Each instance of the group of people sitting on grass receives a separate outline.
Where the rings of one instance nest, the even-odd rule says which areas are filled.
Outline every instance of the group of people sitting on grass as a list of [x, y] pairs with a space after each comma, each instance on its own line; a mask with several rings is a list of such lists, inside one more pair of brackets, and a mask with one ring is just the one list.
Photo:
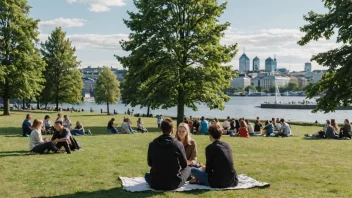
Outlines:
[[319, 131], [312, 135], [305, 134], [305, 137], [313, 138], [332, 139], [337, 139], [350, 140], [351, 138], [351, 125], [348, 119], [346, 119], [345, 118], [343, 127], [339, 128], [338, 124], [335, 119], [331, 119], [331, 122], [330, 120], [326, 120], [326, 122], [322, 130]]
[[206, 147], [206, 164], [204, 165], [196, 162], [197, 158], [197, 149], [196, 142], [191, 139], [190, 130], [188, 124], [182, 123], [177, 127], [176, 138], [173, 137], [174, 131], [172, 119], [166, 119], [161, 122], [160, 127], [162, 135], [155, 139], [149, 144], [147, 161], [149, 166], [151, 167], [150, 172], [145, 174], [145, 178], [147, 182], [153, 189], [160, 190], [173, 190], [183, 186], [188, 181], [192, 184], [206, 185], [215, 188], [223, 188], [237, 186], [238, 182], [238, 177], [234, 165], [232, 155], [232, 150], [228, 144], [220, 140], [223, 132], [221, 126], [217, 125], [210, 125], [207, 132], [212, 143]]
[[[72, 123], [69, 119], [69, 116], [65, 115], [64, 114], [64, 119], [62, 119], [62, 115], [63, 114], [59, 113], [55, 121], [60, 121], [62, 122], [64, 127], [70, 130], [71, 134], [76, 135], [78, 136], [88, 134], [86, 135], [91, 135], [91, 134], [90, 130], [86, 131], [84, 129], [83, 125], [78, 121], [77, 120], [76, 125], [74, 128], [70, 128], [72, 127]], [[54, 126], [52, 126], [50, 118], [49, 114], [48, 116], [47, 114], [44, 118], [41, 130], [42, 135], [49, 134], [53, 134], [54, 130]], [[27, 113], [26, 119], [23, 121], [22, 126], [22, 133], [23, 137], [29, 137], [32, 131], [31, 119], [31, 115]]]
[[43, 120], [35, 119], [32, 126], [31, 125], [32, 130], [30, 134], [30, 144], [29, 144], [31, 152], [41, 154], [48, 153], [51, 151], [55, 153], [64, 153], [61, 150], [62, 146], [64, 148], [67, 154], [71, 154], [71, 150], [78, 150], [81, 148], [78, 142], [72, 136], [69, 129], [65, 128], [61, 120], [55, 122], [53, 128], [54, 128], [52, 138], [43, 138], [42, 133], [42, 128], [44, 124]]
[[190, 119], [184, 118], [184, 123], [188, 125], [190, 129], [192, 129], [191, 133], [196, 134], [207, 135], [209, 126], [219, 126], [222, 130], [223, 135], [228, 135], [242, 137], [259, 136], [263, 136], [263, 135], [268, 137], [273, 136], [277, 136], [286, 137], [291, 136], [291, 129], [288, 123], [284, 119], [274, 118], [265, 122], [265, 125], [262, 124], [258, 116], [253, 125], [248, 120], [243, 118], [238, 119], [231, 119], [229, 117], [221, 124], [216, 117], [210, 123], [203, 117], [199, 120], [198, 118], [194, 118], [190, 117]]
[[148, 132], [148, 131], [144, 126], [143, 122], [141, 118], [138, 118], [137, 123], [137, 130], [133, 130], [132, 127], [132, 122], [130, 118], [124, 118], [124, 119], [121, 125], [121, 130], [118, 130], [118, 125], [114, 123], [115, 119], [113, 117], [108, 123], [107, 127], [108, 131], [109, 132], [115, 134], [131, 134], [139, 132], [142, 133]]

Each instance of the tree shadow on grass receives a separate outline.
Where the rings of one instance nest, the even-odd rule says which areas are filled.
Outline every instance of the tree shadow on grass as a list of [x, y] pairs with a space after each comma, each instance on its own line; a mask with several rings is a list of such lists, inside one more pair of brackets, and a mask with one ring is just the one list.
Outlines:
[[[102, 190], [91, 192], [79, 192], [72, 194], [63, 195], [55, 196], [51, 196], [54, 198], [66, 198], [87, 197], [135, 197], [142, 198], [151, 197], [157, 195], [163, 196], [167, 196], [166, 193], [162, 192], [159, 193], [150, 191], [140, 192], [129, 192], [125, 190], [121, 187], [117, 188], [113, 188], [108, 190]], [[174, 193], [179, 193], [181, 198], [182, 196], [183, 198], [182, 194], [186, 193], [188, 194], [197, 196], [209, 191], [205, 190], [193, 190], [195, 191], [176, 192]]]
[[28, 151], [23, 150], [21, 151], [1, 151], [0, 154], [0, 158], [5, 157], [21, 156], [37, 155]]
[[3, 127], [5, 128], [0, 128], [0, 135], [4, 135], [10, 137], [21, 137], [22, 135], [22, 128], [20, 127]]
[[[108, 132], [107, 127], [94, 127], [86, 126], [84, 127], [86, 131], [89, 130], [90, 130], [93, 136], [102, 135], [134, 135], [132, 134], [115, 134]], [[156, 127], [154, 128], [147, 128], [149, 134], [150, 133], [159, 133], [160, 131], [160, 129]], [[121, 127], [119, 125], [118, 130], [121, 131]], [[136, 128], [133, 128], [133, 130], [136, 130]]]

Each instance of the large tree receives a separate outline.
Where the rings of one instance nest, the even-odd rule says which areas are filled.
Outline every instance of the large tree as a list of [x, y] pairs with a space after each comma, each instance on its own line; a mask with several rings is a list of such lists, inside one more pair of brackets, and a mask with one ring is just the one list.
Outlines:
[[3, 97], [4, 103], [4, 115], [10, 115], [9, 104], [9, 99], [30, 99], [38, 95], [43, 87], [42, 86], [43, 81], [40, 77], [44, 69], [45, 63], [41, 60], [39, 51], [35, 46], [38, 41], [38, 24], [39, 20], [35, 20], [29, 17], [30, 7], [25, 0], [1, 0], [0, 3], [0, 97]]
[[51, 34], [48, 39], [48, 40], [41, 44], [42, 47], [41, 52], [44, 60], [47, 64], [46, 71], [44, 72], [44, 76], [46, 80], [44, 92], [42, 93], [46, 95], [42, 97], [43, 103], [52, 103], [56, 104], [56, 108], [58, 111], [59, 103], [66, 103], [73, 104], [78, 103], [82, 101], [82, 95], [81, 95], [83, 87], [82, 75], [78, 68], [79, 64], [75, 55], [75, 48], [70, 46], [72, 45], [70, 40], [66, 38], [66, 33], [60, 28], [56, 28]]
[[[138, 12], [128, 12], [130, 19], [124, 21], [126, 25], [132, 32], [129, 36], [129, 41], [121, 41], [122, 49], [131, 53], [125, 57], [117, 56], [118, 60], [129, 70], [125, 78], [126, 82], [134, 82], [135, 99], [127, 100], [130, 105], [138, 104], [155, 108], [169, 108], [177, 105], [177, 119], [178, 123], [183, 121], [185, 105], [197, 111], [196, 103], [204, 103], [211, 109], [217, 108], [223, 110], [224, 106], [223, 102], [230, 99], [222, 90], [230, 86], [231, 73], [231, 67], [222, 65], [231, 61], [237, 52], [236, 45], [225, 46], [220, 44], [220, 40], [224, 35], [224, 31], [231, 25], [227, 23], [221, 24], [218, 19], [226, 8], [226, 3], [220, 4], [216, 1], [210, 0], [133, 0]], [[130, 89], [127, 93], [134, 91]]]
[[309, 85], [305, 88], [308, 97], [312, 98], [322, 93], [326, 93], [317, 100], [318, 104], [314, 112], [320, 111], [329, 112], [334, 111], [336, 107], [341, 105], [346, 106], [350, 105], [352, 102], [352, 39], [352, 19], [351, 15], [352, 11], [352, 0], [323, 0], [325, 6], [328, 10], [328, 13], [324, 14], [319, 14], [311, 11], [303, 18], [309, 23], [301, 28], [301, 31], [306, 33], [297, 44], [305, 45], [313, 40], [317, 41], [321, 38], [330, 39], [333, 35], [337, 35], [336, 42], [341, 44], [341, 47], [322, 53], [313, 56], [311, 60], [316, 62], [321, 65], [328, 67], [328, 71], [323, 76], [321, 80], [314, 84]]
[[104, 67], [98, 77], [94, 91], [95, 93], [95, 100], [97, 104], [107, 103], [107, 113], [110, 114], [109, 109], [109, 104], [116, 104], [118, 101], [120, 97], [120, 91], [119, 87], [120, 85], [117, 79], [116, 80], [116, 76], [108, 67]]

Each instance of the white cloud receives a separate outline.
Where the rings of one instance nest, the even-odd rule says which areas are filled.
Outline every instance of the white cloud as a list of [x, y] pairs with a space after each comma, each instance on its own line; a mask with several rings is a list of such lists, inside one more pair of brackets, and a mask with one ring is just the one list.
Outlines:
[[[325, 51], [341, 46], [333, 41], [332, 40], [328, 41], [324, 39], [312, 42], [304, 46], [298, 46], [297, 41], [305, 34], [296, 29], [265, 29], [253, 31], [246, 31], [229, 28], [225, 33], [225, 38], [222, 39], [221, 44], [234, 44], [238, 42], [239, 52], [235, 58], [230, 64], [234, 65], [234, 69], [238, 69], [239, 63], [238, 59], [242, 55], [244, 46], [247, 56], [252, 60], [257, 55], [261, 61], [260, 69], [264, 69], [265, 59], [269, 57], [273, 57], [275, 54], [278, 61], [278, 68], [285, 68], [293, 70], [303, 70], [305, 62], [309, 62], [312, 56]], [[313, 63], [313, 68], [322, 68], [317, 63]]]
[[110, 7], [117, 7], [115, 6], [121, 7], [126, 5], [125, 1], [123, 0], [67, 0], [70, 4], [75, 3], [85, 3], [90, 5], [89, 11], [96, 12], [106, 12], [110, 10]]
[[62, 17], [46, 21], [42, 21], [39, 23], [39, 27], [44, 28], [60, 27], [67, 28], [78, 27], [82, 27], [85, 25], [86, 21], [87, 20], [76, 18], [60, 18]]

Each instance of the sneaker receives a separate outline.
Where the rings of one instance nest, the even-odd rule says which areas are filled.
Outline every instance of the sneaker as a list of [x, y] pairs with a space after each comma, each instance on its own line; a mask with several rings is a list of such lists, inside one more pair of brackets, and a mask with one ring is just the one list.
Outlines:
[[60, 150], [58, 150], [53, 153], [57, 154], [65, 154]]

